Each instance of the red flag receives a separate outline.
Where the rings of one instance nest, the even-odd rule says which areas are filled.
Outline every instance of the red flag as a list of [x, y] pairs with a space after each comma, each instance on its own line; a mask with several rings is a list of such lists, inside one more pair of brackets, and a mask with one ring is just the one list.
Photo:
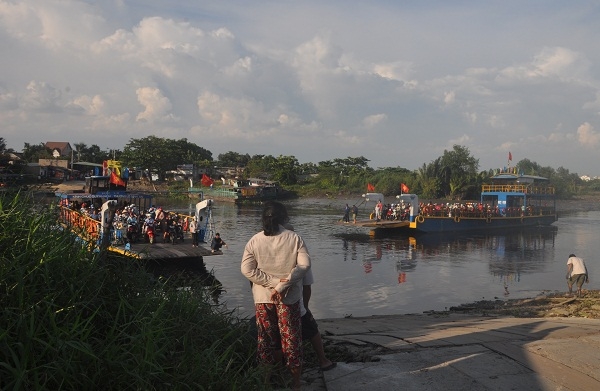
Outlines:
[[370, 183], [368, 183], [367, 187], [367, 191], [371, 192], [375, 191], [375, 187]]
[[115, 172], [111, 172], [109, 182], [118, 186], [122, 186], [125, 187], [126, 185], [125, 181], [124, 181], [119, 177], [117, 176]]
[[409, 188], [403, 183], [401, 183], [401, 192], [404, 193], [409, 193]]
[[510, 151], [509, 152], [508, 157], [508, 161], [512, 161], [512, 155]]
[[210, 186], [214, 183], [214, 180], [213, 180], [208, 176], [205, 174], [203, 174], [201, 181], [202, 185], [209, 187]]

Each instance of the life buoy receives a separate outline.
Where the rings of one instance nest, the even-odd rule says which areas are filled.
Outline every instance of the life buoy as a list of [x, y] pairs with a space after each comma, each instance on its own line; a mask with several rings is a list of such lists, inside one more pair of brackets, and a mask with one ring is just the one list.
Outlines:
[[460, 217], [456, 216], [454, 218], [454, 222], [457, 223], [461, 222], [460, 221]]
[[424, 217], [422, 215], [418, 215], [420, 216], [417, 216], [416, 221], [419, 223], [423, 223], [424, 221]]

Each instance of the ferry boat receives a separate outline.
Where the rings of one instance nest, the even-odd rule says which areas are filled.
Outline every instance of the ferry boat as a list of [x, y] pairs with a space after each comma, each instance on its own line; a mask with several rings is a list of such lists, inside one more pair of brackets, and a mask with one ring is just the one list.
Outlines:
[[[79, 206], [85, 204], [99, 210], [111, 203], [116, 210], [134, 206], [141, 213], [153, 207], [151, 194], [127, 191], [127, 182], [111, 174], [107, 176], [87, 176], [84, 188], [80, 190], [54, 193], [59, 201], [59, 222], [77, 234], [80, 238], [94, 247], [100, 247], [102, 240], [102, 228], [104, 213], [101, 211], [99, 220], [81, 213]], [[119, 236], [117, 230], [112, 230], [108, 250], [133, 258], [158, 261], [163, 260], [176, 261], [183, 264], [194, 263], [203, 263], [202, 256], [216, 255], [202, 246], [192, 247], [190, 237], [184, 245], [174, 245], [158, 240], [153, 244], [146, 243], [143, 239], [130, 242], [123, 239], [123, 234]], [[214, 203], [211, 199], [199, 201], [196, 205], [195, 212], [199, 222], [199, 240], [203, 242], [210, 241], [214, 232], [214, 227], [211, 208]], [[188, 221], [194, 217], [179, 214]], [[142, 222], [138, 222], [140, 227]]]
[[[547, 184], [547, 178], [537, 176], [502, 173], [491, 177], [492, 184], [483, 184], [479, 202], [428, 203], [420, 202], [416, 194], [401, 194], [396, 196], [397, 202], [396, 207], [404, 211], [404, 218], [392, 219], [379, 219], [359, 220], [355, 223], [344, 223], [348, 225], [370, 228], [374, 230], [395, 229], [408, 233], [450, 232], [544, 226], [552, 225], [557, 219], [555, 189]], [[383, 195], [376, 193], [368, 193], [362, 196], [369, 201], [383, 200]]]
[[232, 202], [237, 204], [250, 203], [260, 203], [269, 200], [279, 200], [293, 197], [294, 193], [284, 189], [276, 183], [272, 182], [254, 183], [244, 180], [238, 180], [229, 185], [225, 185], [217, 187], [189, 187], [188, 192], [189, 198], [196, 199], [209, 198], [217, 201]]

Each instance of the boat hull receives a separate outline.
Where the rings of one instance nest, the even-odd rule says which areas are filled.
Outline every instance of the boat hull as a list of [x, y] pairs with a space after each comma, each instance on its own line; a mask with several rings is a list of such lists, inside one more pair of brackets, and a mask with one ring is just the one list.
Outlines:
[[454, 232], [514, 228], [531, 227], [548, 226], [557, 221], [557, 216], [555, 215], [530, 216], [518, 217], [492, 217], [488, 218], [472, 217], [433, 217], [417, 216], [416, 221], [404, 229], [410, 231], [417, 231], [426, 233], [443, 232]]
[[198, 199], [209, 198], [221, 202], [229, 202], [238, 204], [249, 203], [259, 203], [270, 200], [280, 200], [294, 198], [295, 193], [281, 189], [274, 191], [249, 192], [239, 191], [232, 189], [216, 189], [204, 188], [200, 189], [194, 188], [190, 188], [188, 194], [189, 198], [194, 199]]

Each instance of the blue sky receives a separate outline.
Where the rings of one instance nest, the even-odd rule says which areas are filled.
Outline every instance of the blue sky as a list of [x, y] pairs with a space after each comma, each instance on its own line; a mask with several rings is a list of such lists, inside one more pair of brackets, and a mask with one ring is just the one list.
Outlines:
[[590, 1], [262, 1], [104, 0], [100, 2], [67, 0], [0, 0], [0, 134], [14, 150], [21, 150], [25, 142], [65, 141], [121, 149], [131, 139], [152, 135], [176, 139], [185, 138], [213, 152], [213, 158], [224, 152], [296, 156], [300, 163], [363, 156], [370, 160], [370, 166], [416, 168], [433, 160], [456, 144], [466, 146], [479, 161], [481, 170], [506, 166], [509, 150], [515, 163], [525, 158], [544, 166], [563, 167], [580, 174], [600, 175], [600, 16], [600, 4]]

